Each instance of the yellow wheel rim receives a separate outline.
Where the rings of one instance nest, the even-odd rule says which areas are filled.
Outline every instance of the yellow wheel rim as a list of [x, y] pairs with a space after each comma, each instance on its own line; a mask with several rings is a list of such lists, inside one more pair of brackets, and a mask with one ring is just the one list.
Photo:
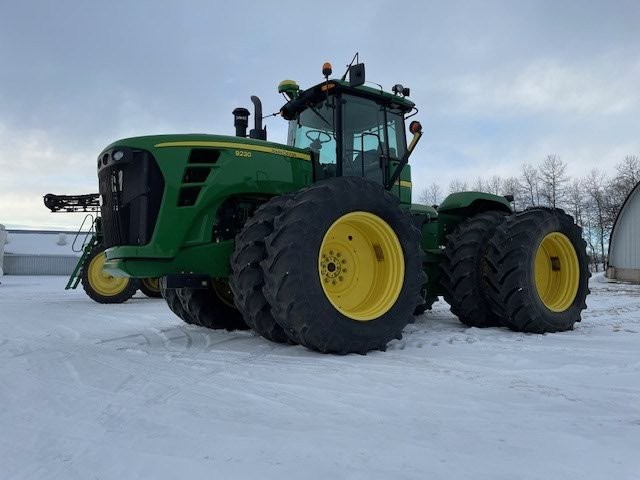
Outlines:
[[323, 291], [332, 305], [345, 316], [357, 321], [369, 321], [379, 317], [391, 309], [397, 300], [403, 286], [405, 266], [402, 247], [394, 231], [386, 222], [376, 215], [366, 212], [357, 211], [345, 215], [336, 220], [330, 227], [323, 238], [318, 259], [318, 270]]
[[126, 289], [129, 282], [129, 278], [123, 277], [114, 277], [105, 273], [103, 269], [106, 259], [105, 253], [98, 253], [90, 262], [88, 268], [88, 278], [91, 288], [100, 295], [107, 297], [117, 295]]
[[142, 279], [142, 283], [150, 290], [154, 291], [155, 292], [160, 292], [159, 278], [155, 277], [156, 278], [146, 278]]
[[579, 285], [580, 271], [578, 257], [575, 249], [567, 236], [558, 232], [554, 232], [545, 236], [538, 248], [535, 259], [535, 280], [537, 292], [544, 305], [550, 310], [556, 312], [566, 311], [573, 303], [577, 295]]

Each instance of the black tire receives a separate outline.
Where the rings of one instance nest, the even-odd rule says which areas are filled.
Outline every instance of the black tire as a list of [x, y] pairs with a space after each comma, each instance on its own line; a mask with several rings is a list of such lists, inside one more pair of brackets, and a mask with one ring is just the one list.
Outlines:
[[464, 325], [480, 328], [502, 326], [501, 318], [491, 308], [486, 292], [488, 287], [483, 277], [486, 269], [486, 255], [491, 237], [495, 234], [497, 228], [504, 220], [507, 213], [500, 211], [488, 211], [469, 217], [458, 225], [452, 233], [447, 236], [443, 258], [441, 266], [442, 270], [441, 284], [444, 290], [444, 299], [450, 306], [450, 310]]
[[178, 296], [187, 314], [193, 319], [193, 323], [206, 328], [215, 329], [224, 329], [229, 331], [238, 330], [246, 330], [249, 328], [242, 318], [242, 314], [237, 310], [233, 304], [233, 298], [226, 281], [211, 280], [211, 286], [205, 289], [183, 288], [178, 290]]
[[162, 280], [160, 284], [161, 295], [165, 300], [169, 308], [172, 312], [186, 323], [191, 324], [195, 324], [193, 317], [189, 314], [183, 306], [180, 298], [178, 294], [178, 289], [168, 289], [164, 288]]
[[123, 303], [130, 299], [136, 292], [139, 286], [138, 281], [133, 278], [121, 278], [108, 276], [101, 273], [104, 262], [104, 246], [98, 245], [91, 250], [82, 267], [81, 282], [84, 290], [91, 299], [99, 303], [106, 304], [114, 304]]
[[150, 298], [161, 298], [162, 294], [160, 288], [160, 283], [159, 278], [144, 278], [139, 280], [139, 288], [141, 292], [145, 295]]
[[232, 273], [229, 279], [229, 284], [234, 296], [235, 305], [241, 313], [247, 325], [266, 339], [280, 343], [294, 343], [284, 330], [276, 321], [271, 312], [271, 307], [266, 299], [262, 290], [264, 283], [263, 271], [259, 263], [267, 257], [265, 238], [273, 232], [273, 224], [275, 217], [279, 215], [287, 201], [291, 199], [293, 195], [285, 195], [273, 198], [257, 209], [253, 216], [249, 219], [235, 240], [235, 250], [231, 257], [231, 265]]
[[[421, 267], [422, 253], [420, 246], [420, 232], [413, 224], [409, 213], [399, 207], [399, 199], [377, 184], [358, 177], [341, 177], [321, 181], [298, 193], [274, 222], [274, 231], [266, 240], [268, 258], [261, 263], [265, 279], [264, 294], [271, 305], [274, 318], [292, 337], [308, 348], [326, 353], [332, 352], [342, 354], [354, 352], [362, 354], [375, 349], [384, 350], [390, 340], [402, 337], [402, 330], [409, 323], [414, 321], [413, 313], [417, 305], [422, 303], [420, 291], [426, 279]], [[342, 313], [331, 302], [325, 293], [319, 273], [321, 248], [325, 235], [335, 221], [352, 212], [372, 213], [374, 221], [383, 223], [393, 231], [398, 240], [395, 245], [402, 247], [389, 252], [402, 255], [404, 272], [396, 300], [380, 310], [380, 315], [367, 321], [359, 321]], [[375, 250], [379, 262], [384, 260], [380, 244], [376, 244], [362, 253], [369, 255]], [[368, 241], [366, 234], [355, 233], [347, 240]], [[358, 262], [354, 262], [354, 270], [347, 275], [357, 279]]]
[[[572, 218], [559, 209], [534, 209], [510, 215], [498, 228], [489, 245], [485, 278], [489, 286], [487, 290], [493, 308], [503, 315], [503, 324], [512, 330], [533, 333], [558, 332], [572, 329], [575, 323], [581, 321], [581, 311], [586, 308], [585, 298], [589, 294], [588, 281], [590, 275], [586, 250], [586, 244], [581, 235], [582, 231]], [[575, 267], [578, 277], [575, 285], [576, 293], [572, 301], [570, 294], [567, 303], [560, 311], [554, 311], [543, 302], [536, 286], [535, 269], [536, 254], [543, 241], [550, 233], [560, 233], [572, 246], [577, 258]], [[556, 257], [551, 259], [552, 270], [564, 268], [561, 261]]]

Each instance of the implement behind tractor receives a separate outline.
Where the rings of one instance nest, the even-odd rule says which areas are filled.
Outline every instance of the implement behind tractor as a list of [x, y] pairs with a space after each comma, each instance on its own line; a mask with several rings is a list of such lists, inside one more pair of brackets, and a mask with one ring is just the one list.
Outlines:
[[[83, 288], [89, 297], [100, 303], [123, 303], [133, 296], [139, 288], [148, 297], [161, 297], [158, 279], [146, 278], [140, 280], [129, 278], [115, 277], [102, 270], [106, 259], [104, 252], [103, 237], [100, 216], [99, 194], [65, 195], [57, 195], [49, 193], [44, 196], [44, 205], [54, 213], [58, 212], [69, 213], [85, 213], [85, 217], [77, 233], [72, 246], [73, 250], [81, 255], [66, 285], [65, 290], [77, 288], [78, 284], [82, 281]], [[83, 233], [85, 225], [90, 229]]]
[[108, 146], [97, 159], [107, 272], [122, 277], [162, 277], [161, 291], [170, 309], [185, 322], [212, 328], [250, 328], [271, 341], [300, 344], [322, 352], [348, 353], [384, 349], [390, 340], [401, 337], [403, 328], [442, 295], [463, 324], [476, 327], [505, 326], [517, 331], [541, 333], [571, 329], [586, 306], [588, 273], [586, 251], [579, 226], [561, 210], [543, 207], [514, 213], [509, 198], [478, 192], [452, 193], [439, 207], [411, 204], [411, 166], [407, 163], [423, 133], [420, 123], [412, 120], [408, 128], [412, 138], [408, 144], [405, 123], [417, 111], [407, 88], [396, 84], [390, 93], [366, 86], [364, 64], [352, 65], [341, 79], [330, 79], [331, 65], [324, 64], [322, 82], [303, 91], [291, 80], [282, 81], [277, 90], [287, 98], [279, 113], [290, 126], [286, 145], [267, 141], [260, 100], [253, 96], [255, 124], [247, 136], [249, 110], [240, 107], [233, 111], [237, 136], [194, 134], [146, 136], [120, 140]]

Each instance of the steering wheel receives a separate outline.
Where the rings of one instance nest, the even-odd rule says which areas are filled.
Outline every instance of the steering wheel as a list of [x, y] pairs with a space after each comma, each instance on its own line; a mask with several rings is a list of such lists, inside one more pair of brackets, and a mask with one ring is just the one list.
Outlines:
[[[321, 144], [327, 143], [331, 141], [332, 139], [331, 135], [330, 135], [326, 132], [319, 130], [308, 130], [305, 134], [307, 138], [313, 142], [318, 142]], [[314, 133], [317, 134], [316, 138], [313, 138], [309, 135]], [[325, 140], [321, 140], [321, 138], [325, 138], [324, 137], [328, 138]]]

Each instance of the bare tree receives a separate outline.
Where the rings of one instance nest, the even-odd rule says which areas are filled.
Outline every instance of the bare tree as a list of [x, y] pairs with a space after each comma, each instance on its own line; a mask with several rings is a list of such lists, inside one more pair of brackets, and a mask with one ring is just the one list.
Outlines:
[[502, 188], [502, 194], [507, 195], [512, 195], [514, 198], [514, 208], [517, 210], [523, 207], [523, 204], [521, 198], [522, 185], [517, 177], [508, 177], [503, 181]]
[[468, 187], [466, 182], [459, 179], [455, 179], [450, 182], [449, 187], [449, 193], [454, 193], [466, 191], [468, 190]]
[[628, 191], [631, 191], [640, 181], [640, 157], [633, 155], [627, 155], [624, 160], [617, 165], [616, 169], [618, 173], [616, 177], [620, 182], [626, 186]]
[[[588, 242], [596, 245], [600, 248], [599, 257], [599, 261], [604, 264], [606, 260], [605, 243], [609, 236], [613, 221], [609, 213], [608, 203], [609, 199], [607, 195], [606, 188], [609, 183], [606, 175], [602, 172], [594, 168], [587, 176], [583, 182], [584, 189], [586, 197], [586, 212], [589, 219], [589, 223], [592, 228], [591, 234], [595, 236], [594, 242]], [[596, 264], [596, 271], [598, 270]]]
[[486, 184], [483, 178], [481, 177], [477, 177], [474, 182], [471, 188], [475, 191], [482, 192], [486, 191]]
[[640, 160], [637, 156], [631, 155], [627, 155], [623, 161], [616, 165], [617, 174], [612, 180], [609, 188], [611, 203], [613, 210], [612, 214], [616, 214], [631, 191], [640, 181]]
[[502, 178], [498, 175], [494, 175], [485, 183], [486, 191], [495, 195], [501, 195], [502, 193], [503, 183]]
[[526, 207], [536, 206], [540, 205], [540, 183], [538, 169], [534, 166], [530, 164], [523, 164], [522, 167], [521, 182], [523, 190], [523, 206]]
[[597, 236], [596, 231], [591, 215], [585, 214], [582, 226], [583, 230], [583, 238], [587, 244], [587, 252], [593, 265], [593, 270], [597, 272], [598, 270], [598, 256], [596, 248], [594, 245], [594, 240]]
[[579, 225], [583, 225], [586, 200], [584, 189], [583, 182], [578, 179], [573, 179], [569, 185], [567, 191], [567, 198], [566, 203], [570, 213], [571, 213], [575, 220]]
[[441, 186], [435, 182], [433, 182], [425, 189], [424, 189], [420, 196], [420, 201], [428, 205], [438, 205], [441, 201], [443, 192]]
[[554, 208], [561, 206], [565, 196], [566, 190], [566, 185], [569, 179], [566, 173], [566, 165], [555, 153], [547, 156], [543, 163], [539, 167], [539, 174], [542, 187], [542, 195], [547, 205]]

